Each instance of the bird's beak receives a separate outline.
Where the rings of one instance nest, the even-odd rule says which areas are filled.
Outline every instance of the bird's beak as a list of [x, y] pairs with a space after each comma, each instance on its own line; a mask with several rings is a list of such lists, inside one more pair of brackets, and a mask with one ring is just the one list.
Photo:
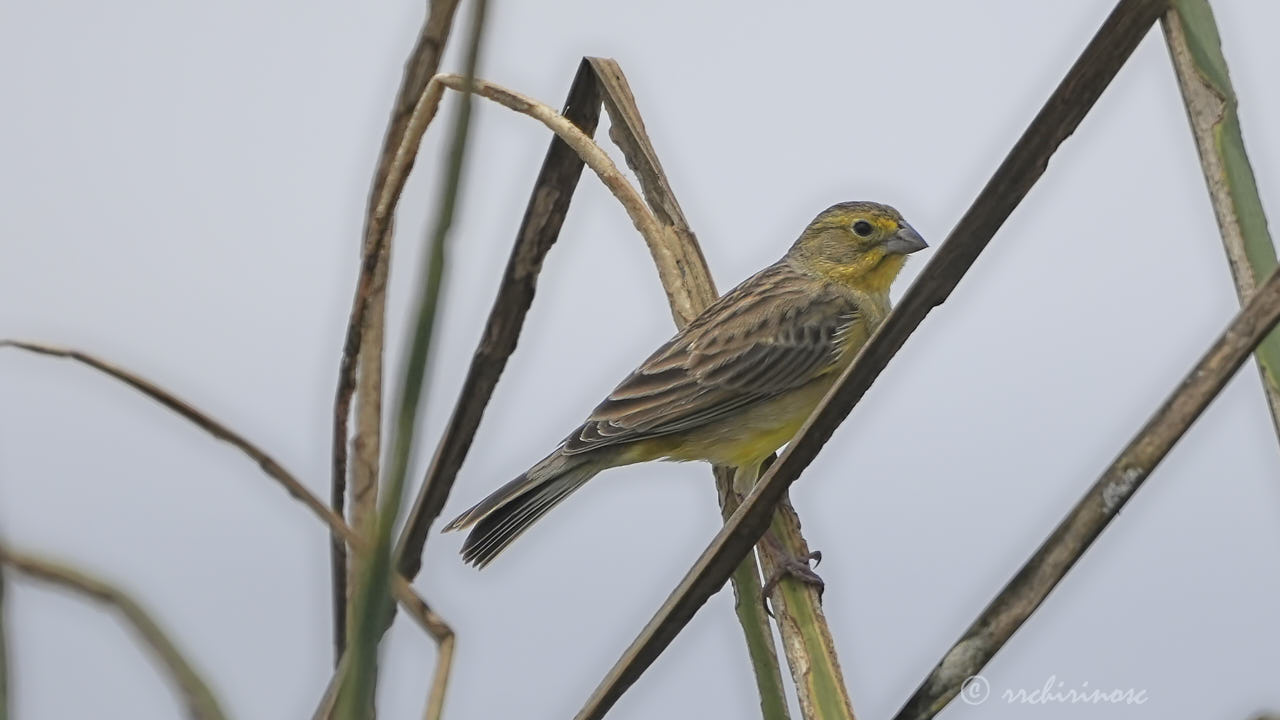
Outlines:
[[904, 224], [897, 232], [886, 241], [885, 246], [887, 252], [891, 254], [898, 254], [907, 255], [924, 249], [929, 246], [918, 233], [908, 225]]

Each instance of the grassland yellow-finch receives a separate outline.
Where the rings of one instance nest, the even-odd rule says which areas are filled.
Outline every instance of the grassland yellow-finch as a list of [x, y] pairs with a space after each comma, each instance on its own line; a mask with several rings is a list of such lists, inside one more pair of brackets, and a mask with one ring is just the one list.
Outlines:
[[892, 207], [868, 202], [849, 202], [834, 205], [817, 216], [783, 257], [721, 297], [628, 375], [589, 416], [549, 455], [451, 522], [445, 531], [475, 526], [462, 545], [463, 559], [482, 568], [539, 518], [604, 469], [653, 460], [705, 460], [717, 465], [754, 467], [792, 438], [837, 377], [890, 311], [889, 289], [909, 255], [927, 245]]

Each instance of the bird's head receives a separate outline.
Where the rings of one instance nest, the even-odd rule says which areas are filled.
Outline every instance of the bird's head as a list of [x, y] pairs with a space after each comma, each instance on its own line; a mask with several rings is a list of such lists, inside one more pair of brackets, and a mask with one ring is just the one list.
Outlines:
[[870, 294], [886, 293], [904, 264], [907, 255], [926, 248], [927, 244], [893, 207], [870, 202], [846, 202], [832, 206], [818, 215], [804, 231], [789, 252], [790, 257], [807, 270]]

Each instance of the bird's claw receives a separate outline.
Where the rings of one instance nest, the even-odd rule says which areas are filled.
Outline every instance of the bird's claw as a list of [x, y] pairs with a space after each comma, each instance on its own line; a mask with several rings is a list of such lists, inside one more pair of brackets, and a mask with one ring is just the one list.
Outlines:
[[789, 577], [801, 582], [815, 587], [820, 602], [825, 589], [825, 583], [810, 565], [811, 561], [814, 567], [821, 563], [822, 555], [821, 551], [814, 550], [801, 557], [795, 557], [785, 556], [780, 562], [775, 570], [762, 586], [761, 595], [766, 613], [773, 617], [774, 615], [769, 604], [769, 597], [772, 591], [782, 579]]

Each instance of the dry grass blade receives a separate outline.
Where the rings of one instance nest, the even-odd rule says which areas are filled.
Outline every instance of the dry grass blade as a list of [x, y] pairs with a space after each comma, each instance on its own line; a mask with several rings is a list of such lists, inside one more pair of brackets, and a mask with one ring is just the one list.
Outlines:
[[[352, 447], [354, 455], [350, 471], [350, 508], [348, 514], [352, 529], [362, 537], [374, 537], [376, 526], [382, 427], [383, 368], [385, 325], [386, 287], [389, 270], [390, 248], [388, 243], [383, 249], [375, 269], [367, 320], [363, 329], [355, 399], [355, 429]], [[363, 571], [363, 556], [357, 553], [344, 560], [346, 555], [331, 548], [333, 568], [339, 570], [346, 565], [345, 586], [346, 610], [350, 609], [353, 594]], [[351, 613], [347, 612], [343, 633], [334, 632], [335, 646], [341, 651], [353, 620]], [[339, 544], [336, 549], [345, 550], [345, 545]], [[334, 591], [339, 590], [335, 579]]]
[[[1237, 103], [1213, 14], [1207, 0], [1174, 0], [1161, 22], [1198, 151], [1209, 194], [1240, 300], [1245, 303], [1253, 294], [1258, 284], [1277, 267], [1276, 251], [1270, 234], [1250, 162], [1244, 147]], [[1280, 435], [1280, 332], [1265, 339], [1255, 352], [1274, 425]]]
[[[190, 421], [216, 438], [232, 445], [257, 463], [269, 477], [275, 480], [292, 496], [301, 502], [328, 527], [330, 531], [358, 550], [364, 549], [367, 545], [343, 520], [270, 455], [241, 435], [174, 394], [135, 374], [82, 351], [27, 341], [0, 340], [0, 348], [10, 347], [48, 356], [74, 360], [127, 384]], [[412, 589], [402, 577], [397, 577], [394, 589], [397, 599], [413, 619], [439, 643], [453, 635], [448, 627]]]
[[10, 347], [48, 356], [73, 360], [95, 369], [127, 384], [190, 421], [216, 438], [231, 444], [257, 463], [267, 475], [279, 482], [289, 494], [306, 505], [332, 527], [343, 522], [326, 505], [307, 490], [302, 483], [262, 449], [225, 425], [172, 393], [132, 372], [80, 350], [35, 342], [8, 339], [0, 341], [0, 348]]
[[664, 233], [643, 233], [657, 268], [677, 325], [681, 327], [691, 321], [718, 297], [704, 256], [670, 186], [649, 140], [632, 93], [619, 64], [612, 59], [593, 57], [588, 59], [604, 89], [605, 106], [611, 120], [610, 138], [620, 147], [628, 164], [639, 180], [646, 200]]
[[8, 646], [6, 633], [7, 623], [7, 616], [5, 608], [5, 571], [0, 567], [0, 720], [7, 720], [10, 716], [9, 678], [8, 661]]
[[337, 703], [338, 693], [341, 688], [343, 679], [346, 675], [350, 659], [349, 650], [339, 657], [338, 661], [312, 716], [312, 720], [326, 720], [332, 717]]
[[[533, 297], [543, 261], [557, 239], [585, 163], [563, 140], [553, 137], [529, 200], [498, 291], [457, 400], [397, 544], [397, 566], [401, 574], [412, 579], [421, 568], [423, 551], [431, 524], [438, 517], [469, 450], [486, 407], [509, 357], [515, 348]], [[589, 136], [595, 132], [600, 110], [600, 93], [589, 68], [585, 64], [579, 69], [566, 98], [563, 116]]]
[[[372, 236], [381, 238], [386, 231], [424, 133], [434, 116], [445, 88], [463, 92], [468, 90], [542, 122], [582, 158], [620, 202], [651, 248], [664, 248], [663, 230], [640, 196], [605, 153], [576, 125], [546, 105], [502, 87], [479, 79], [469, 82], [462, 75], [442, 74], [434, 77], [428, 82], [414, 107], [400, 145], [388, 166], [387, 180], [374, 208], [371, 221]], [[339, 423], [345, 438], [346, 416], [349, 406], [351, 385], [354, 381], [354, 355], [359, 343], [348, 334], [349, 353], [344, 353], [344, 368], [351, 356], [350, 375], [345, 369], [340, 373], [339, 400], [335, 414], [335, 428]], [[361, 315], [367, 298], [358, 287], [356, 302]], [[338, 453], [335, 442], [335, 478], [338, 478]], [[368, 257], [366, 264], [371, 274], [374, 268], [373, 257]], [[358, 315], [353, 308], [352, 323], [354, 328]], [[673, 306], [687, 302], [672, 298]], [[345, 469], [345, 453], [341, 465]]]
[[[426, 19], [407, 62], [383, 143], [369, 197], [359, 273], [341, 358], [335, 399], [332, 444], [331, 507], [341, 517], [344, 513], [347, 477], [348, 427], [352, 397], [356, 389], [356, 375], [362, 352], [362, 344], [367, 340], [377, 341], [378, 332], [366, 337], [371, 313], [382, 314], [385, 285], [378, 287], [379, 266], [389, 261], [389, 198], [398, 196], [416, 154], [416, 145], [406, 157], [404, 150], [414, 112], [419, 109], [425, 89], [438, 70], [459, 0], [430, 0]], [[345, 649], [347, 588], [346, 547], [335, 535], [331, 540], [335, 654], [335, 663]], [[378, 432], [367, 426], [361, 434], [366, 441], [357, 451], [364, 454], [360, 472], [376, 471], [379, 441]], [[380, 398], [366, 398], [366, 411], [361, 415], [366, 420], [380, 415]], [[368, 364], [381, 366], [381, 347], [379, 343]], [[366, 377], [366, 386], [373, 386], [373, 377]], [[360, 478], [362, 488], [368, 484], [369, 478]], [[384, 321], [379, 317], [373, 323], [380, 327]]]
[[[697, 315], [697, 311], [689, 298], [673, 293], [683, 286], [678, 275], [682, 271], [679, 265], [662, 258], [672, 247], [665, 239], [669, 229], [657, 220], [641, 196], [618, 169], [611, 158], [587, 135], [578, 127], [547, 105], [524, 95], [491, 82], [477, 78], [470, 86], [471, 92], [540, 121], [574, 150], [596, 174], [620, 203], [654, 255], [662, 284], [667, 293], [677, 323], [682, 323]], [[434, 84], [457, 91], [465, 91], [469, 85], [461, 75], [443, 74], [434, 78], [428, 89]]]
[[167, 672], [180, 692], [189, 717], [201, 720], [221, 720], [225, 717], [216, 698], [208, 686], [172, 640], [141, 606], [124, 592], [104, 581], [62, 564], [0, 546], [0, 564], [13, 568], [16, 572], [37, 580], [50, 583], [110, 606], [118, 611]]
[[[389, 602], [393, 580], [400, 577], [392, 564], [394, 529], [402, 508], [405, 483], [416, 436], [416, 426], [427, 387], [427, 369], [445, 272], [450, 229], [460, 194], [473, 100], [470, 93], [464, 93], [454, 119], [443, 183], [411, 321], [411, 339], [405, 353], [397, 401], [396, 419], [373, 546], [355, 596], [350, 653], [351, 662], [338, 698], [337, 717], [352, 720], [364, 718], [375, 705], [377, 649], [395, 607]], [[464, 83], [469, 85], [476, 72], [486, 17], [487, 0], [474, 0]], [[430, 687], [427, 718], [438, 718], [442, 712], [453, 641], [452, 632], [437, 664], [436, 682]]]
[[815, 455], [929, 311], [945, 300], [1005, 220], [1045, 170], [1049, 158], [1063, 140], [1071, 134], [1165, 7], [1161, 0], [1122, 0], [1106, 21], [894, 311], [864, 347], [777, 462], [759, 482], [653, 618], [602, 681], [578, 715], [579, 720], [602, 717], [717, 590], [766, 531], [774, 509], [788, 487]]
[[1276, 273], [1263, 285], [1170, 396], [1032, 556], [937, 665], [897, 715], [894, 720], [927, 720], [943, 708], [961, 689], [965, 680], [978, 672], [1025, 621], [1078, 560], [1181, 437], [1208, 406], [1280, 318], [1280, 272]]

